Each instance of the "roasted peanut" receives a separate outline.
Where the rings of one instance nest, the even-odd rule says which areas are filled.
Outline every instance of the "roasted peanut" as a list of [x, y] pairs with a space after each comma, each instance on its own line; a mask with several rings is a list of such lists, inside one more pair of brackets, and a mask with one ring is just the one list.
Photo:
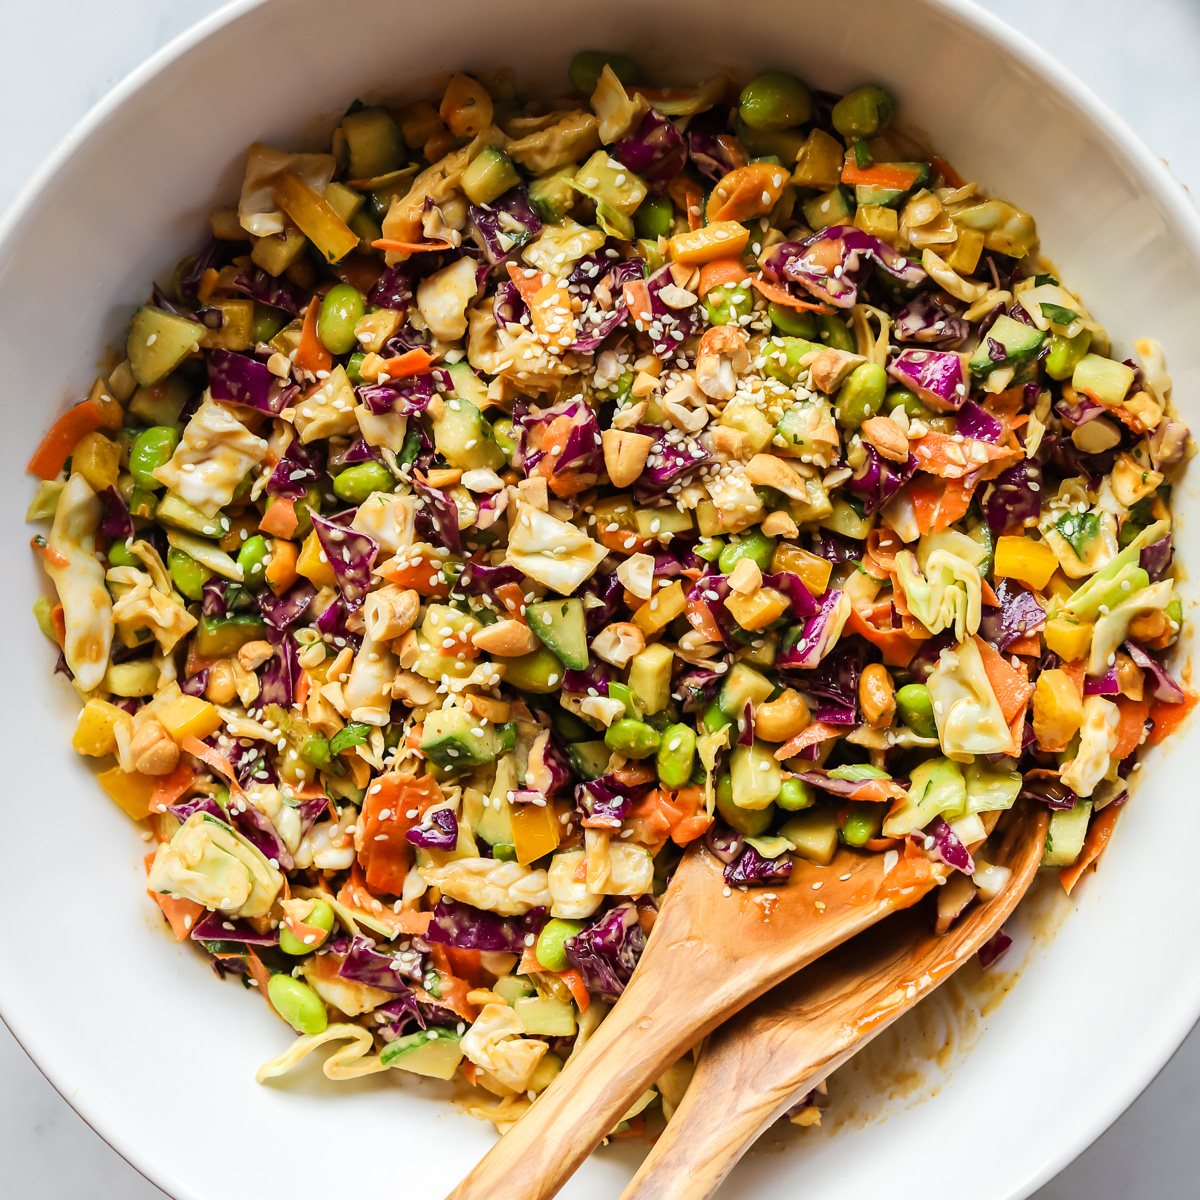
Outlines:
[[507, 619], [485, 626], [473, 635], [472, 643], [479, 651], [503, 657], [515, 657], [532, 652], [540, 643], [535, 634], [523, 623], [514, 619]]
[[237, 682], [232, 663], [228, 660], [222, 659], [210, 665], [208, 680], [205, 691], [206, 698], [215, 704], [225, 705], [231, 703], [237, 694]]
[[245, 670], [252, 671], [270, 659], [274, 653], [273, 647], [267, 641], [253, 641], [242, 646], [237, 653], [238, 661]]
[[893, 681], [885, 666], [876, 663], [867, 666], [860, 677], [859, 688], [859, 702], [865, 719], [870, 727], [878, 729], [891, 725], [896, 710], [895, 690]]
[[158, 720], [151, 718], [142, 723], [131, 738], [130, 750], [135, 768], [140, 773], [150, 775], [169, 775], [178, 764], [180, 753], [179, 747], [172, 739], [165, 728]]
[[774, 742], [785, 742], [804, 730], [810, 723], [811, 719], [808, 707], [803, 698], [793, 689], [787, 689], [777, 699], [760, 703], [755, 713], [755, 735], [767, 741]]

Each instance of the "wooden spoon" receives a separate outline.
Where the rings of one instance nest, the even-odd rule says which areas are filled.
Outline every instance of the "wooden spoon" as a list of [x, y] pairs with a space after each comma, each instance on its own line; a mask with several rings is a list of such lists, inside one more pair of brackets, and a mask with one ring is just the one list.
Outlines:
[[720, 861], [698, 842], [685, 855], [669, 887], [641, 960], [623, 995], [596, 1032], [537, 1101], [452, 1192], [449, 1200], [544, 1200], [555, 1193], [661, 1072], [700, 1038], [761, 993], [888, 914], [914, 904], [947, 874], [941, 865], [891, 852], [866, 856], [842, 849], [826, 868], [798, 860], [790, 878], [771, 888], [726, 889]]
[[715, 1033], [706, 1046], [682, 1102], [620, 1200], [702, 1200], [711, 1196], [755, 1139], [795, 1101], [931, 992], [993, 936], [1026, 892], [1040, 865], [1049, 817], [1040, 811], [1014, 813], [1006, 824], [995, 861], [1013, 872], [1002, 893], [968, 911], [943, 937], [931, 933], [927, 914], [915, 912], [886, 922], [772, 991]]

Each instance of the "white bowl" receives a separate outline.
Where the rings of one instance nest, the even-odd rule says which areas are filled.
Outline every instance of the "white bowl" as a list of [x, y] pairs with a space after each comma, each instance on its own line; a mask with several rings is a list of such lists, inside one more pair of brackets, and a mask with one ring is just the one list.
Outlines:
[[[311, 1068], [268, 1088], [254, 1084], [254, 1069], [288, 1041], [265, 1007], [232, 983], [219, 985], [199, 956], [169, 940], [145, 892], [140, 834], [98, 788], [68, 744], [77, 704], [28, 612], [46, 583], [23, 548], [31, 532], [20, 521], [33, 488], [23, 466], [53, 414], [86, 390], [104, 345], [121, 340], [131, 307], [204, 237], [209, 204], [234, 197], [246, 145], [255, 138], [289, 147], [322, 138], [355, 95], [418, 95], [438, 73], [511, 64], [521, 80], [560, 82], [572, 51], [596, 45], [635, 51], [646, 67], [685, 83], [712, 71], [791, 66], [815, 85], [838, 89], [878, 80], [898, 93], [906, 119], [927, 130], [960, 172], [1036, 214], [1045, 249], [1127, 353], [1137, 336], [1162, 341], [1185, 412], [1200, 382], [1200, 222], [1181, 190], [1124, 125], [1034, 45], [970, 5], [949, 0], [847, 0], [838, 5], [787, 0], [611, 0], [589, 7], [560, 0], [448, 0], [423, 6], [387, 0], [274, 0], [235, 4], [198, 25], [122, 83], [58, 149], [0, 227], [0, 344], [10, 425], [2, 441], [3, 517], [16, 575], [0, 595], [6, 650], [7, 783], [0, 804], [6, 843], [0, 883], [9, 934], [0, 965], [0, 1007], [7, 1023], [62, 1094], [130, 1162], [179, 1200], [257, 1200], [288, 1187], [315, 1194], [442, 1196], [492, 1142], [493, 1132], [445, 1103], [446, 1092], [401, 1076], [335, 1086]], [[1194, 761], [1200, 733], [1193, 727], [1160, 763], [1155, 752], [1098, 875], [1087, 880], [1052, 946], [1035, 949], [1017, 985], [938, 1096], [875, 1123], [742, 1164], [724, 1195], [813, 1196], [920, 1195], [926, 1200], [1023, 1198], [1093, 1140], [1152, 1078], [1200, 1014], [1200, 893], [1178, 851], [1195, 817]], [[616, 1195], [638, 1152], [627, 1145], [594, 1157], [563, 1194], [586, 1198]], [[1177, 490], [1182, 559], [1200, 562], [1194, 485]]]

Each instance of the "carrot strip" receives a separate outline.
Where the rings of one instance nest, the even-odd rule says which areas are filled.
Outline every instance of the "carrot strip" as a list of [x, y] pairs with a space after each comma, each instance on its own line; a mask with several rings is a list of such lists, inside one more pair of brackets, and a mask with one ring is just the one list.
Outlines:
[[453, 249], [448, 242], [434, 241], [417, 243], [391, 239], [383, 238], [372, 241], [373, 248], [387, 252], [400, 253], [415, 253]]
[[170, 775], [162, 778], [151, 797], [150, 812], [161, 813], [187, 791], [194, 781], [195, 773], [189, 765], [181, 762]]
[[893, 163], [881, 163], [866, 167], [859, 167], [853, 155], [849, 155], [844, 163], [841, 178], [842, 184], [870, 186], [888, 190], [907, 191], [912, 187], [918, 176], [916, 169], [904, 167]]
[[90, 398], [67, 410], [53, 425], [29, 461], [26, 469], [46, 481], [54, 480], [61, 471], [80, 439], [85, 435], [102, 427], [105, 421], [98, 406]]
[[1095, 866], [1110, 840], [1120, 813], [1120, 807], [1110, 804], [1093, 817], [1089, 825], [1081, 852], [1075, 863], [1060, 870], [1059, 879], [1067, 895], [1071, 895], [1073, 889], [1086, 871]]
[[742, 264], [740, 258], [731, 257], [711, 260], [701, 266], [697, 292], [703, 297], [710, 289], [732, 283], [740, 283], [750, 278], [749, 273]]
[[781, 761], [795, 756], [809, 746], [831, 738], [839, 737], [842, 731], [835, 727], [821, 722], [816, 721], [777, 749], [774, 756]]
[[331, 370], [333, 363], [332, 355], [319, 339], [317, 333], [317, 320], [321, 306], [321, 298], [314, 296], [305, 312], [300, 340], [295, 357], [295, 362], [298, 367], [309, 372], [315, 376], [318, 372]]
[[852, 608], [847, 624], [852, 631], [857, 633], [881, 650], [885, 663], [891, 666], [907, 667], [918, 648], [917, 641], [910, 637], [902, 630], [889, 629], [883, 630], [872, 625], [860, 611]]
[[381, 360], [377, 369], [379, 381], [421, 375], [429, 372], [437, 360], [435, 356], [423, 349], [417, 348], [393, 358]]
[[1150, 718], [1154, 723], [1149, 739], [1152, 744], [1159, 744], [1184, 722], [1200, 698], [1195, 694], [1185, 690], [1185, 700], [1178, 703], [1155, 702], [1151, 707]]
[[225, 778], [232, 794], [244, 795], [244, 791], [237, 779], [236, 773], [226, 757], [200, 741], [189, 733], [182, 738], [180, 744], [183, 749], [201, 760], [213, 770]]
[[573, 968], [560, 972], [560, 977], [570, 990], [573, 997], [581, 1013], [587, 1011], [590, 1004], [590, 995], [587, 991], [581, 974]]
[[833, 311], [830, 306], [801, 300], [793, 296], [783, 288], [776, 285], [766, 280], [761, 273], [750, 278], [752, 285], [769, 301], [804, 311], [811, 311], [821, 313], [829, 313]]
[[1151, 702], [1146, 700], [1136, 701], [1122, 695], [1116, 701], [1120, 717], [1117, 734], [1119, 740], [1110, 757], [1115, 761], [1120, 761], [1133, 752], [1141, 743], [1146, 730], [1145, 723], [1150, 714]]
[[1021, 711], [1034, 691], [1034, 685], [1029, 682], [1024, 671], [1016, 669], [987, 642], [975, 634], [975, 642], [981, 656], [986, 676], [999, 704], [1006, 723], [1011, 723], [1016, 715]]
[[69, 566], [69, 561], [66, 556], [56, 549], [46, 544], [45, 539], [39, 535], [35, 535], [30, 541], [30, 546], [36, 553], [40, 554], [49, 566], [57, 568], [64, 568]]
[[1018, 655], [1029, 655], [1036, 656], [1041, 654], [1041, 643], [1037, 633], [1030, 633], [1009, 643], [1007, 652]]
[[550, 278], [546, 273], [523, 267], [516, 263], [509, 262], [506, 266], [510, 279], [527, 305], [532, 303], [538, 292], [550, 282]]
[[947, 160], [936, 154], [931, 156], [930, 162], [933, 169], [939, 173], [945, 181], [947, 185], [953, 188], [959, 188], [964, 186], [965, 181]]

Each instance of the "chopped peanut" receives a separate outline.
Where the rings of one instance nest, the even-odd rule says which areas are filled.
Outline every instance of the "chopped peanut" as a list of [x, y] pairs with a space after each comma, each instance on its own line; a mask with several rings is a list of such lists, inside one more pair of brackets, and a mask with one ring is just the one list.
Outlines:
[[885, 728], [891, 724], [896, 710], [894, 683], [888, 669], [881, 664], [875, 663], [869, 665], [864, 669], [859, 681], [859, 702], [865, 719], [870, 727], [876, 729]]

